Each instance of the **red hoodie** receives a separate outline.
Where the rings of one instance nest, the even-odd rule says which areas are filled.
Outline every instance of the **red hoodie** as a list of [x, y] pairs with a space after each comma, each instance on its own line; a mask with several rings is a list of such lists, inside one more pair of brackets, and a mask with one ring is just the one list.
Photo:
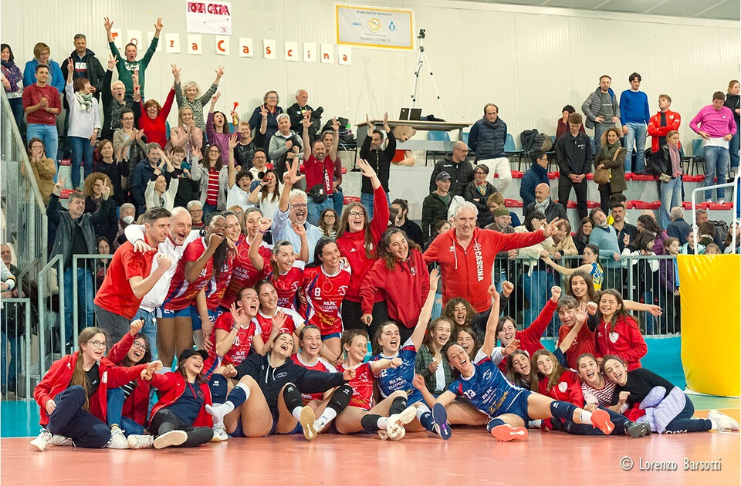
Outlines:
[[419, 318], [421, 309], [428, 296], [430, 285], [429, 275], [422, 255], [417, 249], [412, 249], [406, 262], [397, 261], [394, 270], [388, 270], [385, 261], [380, 259], [375, 261], [367, 273], [360, 289], [363, 314], [371, 314], [373, 305], [379, 295], [387, 301], [389, 318], [409, 328], [415, 327]]
[[[165, 374], [155, 374], [150, 385], [156, 388], [160, 391], [158, 402], [154, 406], [151, 412], [151, 418], [160, 410], [175, 403], [182, 395], [186, 389], [186, 381], [183, 375], [178, 372], [169, 372]], [[204, 396], [204, 403], [200, 410], [198, 415], [192, 426], [196, 427], [200, 426], [213, 427], [213, 420], [205, 409], [205, 405], [212, 405], [212, 399], [210, 389], [207, 382], [200, 384], [200, 389]]]
[[[520, 344], [519, 349], [526, 351], [531, 358], [535, 352], [540, 349], [545, 349], [540, 340], [553, 316], [553, 315], [558, 304], [550, 298], [533, 323], [525, 329], [521, 331], [516, 331], [514, 339], [519, 340]], [[503, 360], [498, 366], [503, 373], [506, 369], [506, 360]]]
[[666, 126], [661, 126], [661, 113], [660, 111], [650, 118], [647, 131], [650, 136], [652, 136], [652, 153], [657, 153], [659, 150], [659, 137], [665, 137], [671, 130], [678, 130], [681, 123], [681, 117], [678, 113], [667, 110], [666, 113]]
[[457, 242], [455, 227], [437, 237], [423, 254], [426, 264], [439, 263], [443, 282], [443, 306], [454, 297], [463, 297], [471, 303], [477, 312], [485, 312], [492, 304], [487, 290], [492, 283], [492, 269], [497, 253], [508, 250], [528, 247], [544, 241], [545, 237], [542, 229], [535, 232], [506, 234], [476, 227], [473, 231], [473, 239], [466, 250]]
[[539, 393], [557, 400], [570, 403], [580, 408], [584, 406], [584, 399], [579, 376], [574, 372], [568, 369], [563, 371], [558, 383], [549, 390], [547, 388], [549, 378], [541, 378], [539, 381]]
[[[389, 209], [386, 195], [382, 186], [374, 191], [374, 215], [369, 224], [374, 246], [371, 250], [372, 258], [366, 257], [365, 244], [365, 230], [353, 233], [346, 231], [336, 241], [341, 254], [348, 259], [352, 271], [350, 284], [344, 299], [359, 303], [361, 301], [360, 294], [360, 287], [368, 271], [375, 260], [376, 250], [375, 245], [377, 245], [388, 226], [389, 216]], [[375, 302], [383, 301], [383, 295], [377, 294]]]
[[628, 372], [641, 367], [640, 359], [646, 355], [648, 350], [644, 339], [635, 320], [631, 317], [627, 316], [621, 316], [618, 319], [612, 331], [610, 331], [610, 325], [602, 319], [596, 331], [596, 357], [602, 357], [608, 354], [615, 355], [623, 359], [626, 363]]
[[[136, 379], [136, 386], [132, 392], [130, 397], [124, 403], [122, 411], [122, 415], [134, 421], [140, 425], [144, 426], [147, 420], [147, 415], [149, 403], [150, 383], [140, 378]], [[116, 365], [120, 366], [128, 353], [135, 339], [129, 332], [126, 332], [122, 339], [111, 348], [108, 355], [108, 359]]]
[[[95, 392], [89, 399], [90, 412], [103, 422], [107, 422], [107, 389], [120, 387], [138, 378], [145, 365], [139, 365], [131, 367], [118, 367], [106, 358], [102, 358], [99, 363], [100, 384]], [[40, 407], [40, 425], [45, 426], [49, 421], [45, 406], [47, 401], [54, 398], [60, 393], [68, 388], [79, 356], [79, 350], [71, 355], [67, 355], [54, 362], [41, 381], [34, 390], [34, 399]]]

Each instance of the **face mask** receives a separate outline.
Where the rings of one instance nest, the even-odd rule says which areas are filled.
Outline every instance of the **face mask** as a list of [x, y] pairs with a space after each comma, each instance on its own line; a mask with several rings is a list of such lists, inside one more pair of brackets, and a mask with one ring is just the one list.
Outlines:
[[122, 220], [125, 224], [129, 224], [133, 223], [134, 219], [134, 217], [132, 216], [124, 216], [122, 219]]

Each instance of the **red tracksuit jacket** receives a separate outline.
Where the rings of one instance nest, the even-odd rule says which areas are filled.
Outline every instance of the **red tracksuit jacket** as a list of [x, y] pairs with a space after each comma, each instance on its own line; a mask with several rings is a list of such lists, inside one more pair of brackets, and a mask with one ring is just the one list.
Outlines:
[[[369, 224], [374, 247], [372, 251], [373, 258], [367, 258], [365, 250], [365, 231], [353, 233], [347, 232], [337, 239], [337, 244], [342, 256], [347, 258], [352, 270], [350, 284], [345, 295], [345, 299], [355, 302], [360, 302], [360, 287], [367, 272], [375, 260], [376, 246], [388, 226], [389, 216], [389, 209], [386, 194], [381, 185], [374, 193], [374, 215]], [[376, 296], [375, 302], [381, 302], [382, 296]]]
[[[150, 383], [140, 378], [136, 380], [136, 386], [132, 392], [130, 397], [125, 401], [122, 411], [122, 415], [134, 421], [140, 425], [144, 426], [147, 421], [147, 415], [149, 403]], [[135, 339], [128, 331], [120, 341], [111, 348], [108, 355], [108, 359], [118, 366], [123, 362]]]
[[[151, 413], [152, 418], [159, 410], [175, 403], [182, 395], [186, 388], [186, 381], [182, 374], [178, 372], [170, 372], [163, 374], [155, 374], [150, 384], [160, 391], [159, 401], [154, 406]], [[204, 403], [200, 410], [196, 419], [192, 425], [196, 427], [200, 426], [213, 427], [213, 420], [209, 414], [205, 411], [205, 405], [212, 405], [212, 399], [209, 384], [205, 382], [200, 385], [201, 390], [204, 395]]]
[[465, 250], [459, 245], [454, 227], [447, 232], [438, 236], [423, 254], [426, 264], [439, 263], [443, 282], [443, 306], [452, 298], [463, 297], [471, 303], [477, 312], [485, 312], [491, 306], [491, 300], [488, 294], [488, 288], [492, 283], [492, 269], [497, 253], [514, 249], [528, 247], [544, 241], [545, 237], [542, 229], [537, 232], [505, 234], [490, 230], [475, 228], [472, 241]]
[[640, 359], [646, 355], [648, 350], [644, 339], [635, 320], [631, 317], [619, 317], [613, 330], [609, 330], [610, 325], [602, 319], [596, 331], [596, 357], [602, 357], [608, 354], [616, 355], [623, 359], [626, 363], [628, 371], [630, 371], [641, 367]]
[[[539, 314], [535, 321], [527, 328], [521, 331], [517, 331], [514, 339], [520, 340], [520, 344], [519, 348], [528, 352], [531, 357], [538, 349], [545, 349], [540, 340], [548, 325], [552, 318], [558, 304], [549, 299], [544, 307]], [[506, 358], [498, 366], [501, 371], [505, 373], [506, 367]]]
[[667, 110], [666, 115], [666, 126], [661, 126], [661, 112], [659, 112], [650, 118], [647, 131], [650, 136], [652, 136], [652, 153], [657, 153], [659, 150], [659, 137], [665, 137], [671, 130], [678, 130], [681, 123], [681, 117], [678, 113]]
[[[106, 358], [102, 358], [99, 363], [99, 370], [101, 381], [96, 391], [89, 399], [90, 412], [105, 423], [107, 419], [107, 389], [120, 387], [139, 377], [146, 365], [139, 365], [132, 367], [119, 367]], [[49, 421], [45, 406], [46, 402], [68, 388], [78, 359], [79, 351], [63, 357], [59, 360], [54, 362], [34, 391], [34, 399], [40, 407], [40, 425], [45, 426]]]
[[360, 289], [361, 305], [363, 313], [371, 314], [374, 302], [378, 301], [377, 297], [381, 295], [387, 302], [389, 318], [409, 328], [415, 327], [419, 318], [420, 311], [429, 293], [430, 283], [429, 275], [422, 255], [418, 250], [412, 249], [406, 262], [397, 262], [394, 270], [388, 270], [384, 260], [376, 260], [366, 275]]

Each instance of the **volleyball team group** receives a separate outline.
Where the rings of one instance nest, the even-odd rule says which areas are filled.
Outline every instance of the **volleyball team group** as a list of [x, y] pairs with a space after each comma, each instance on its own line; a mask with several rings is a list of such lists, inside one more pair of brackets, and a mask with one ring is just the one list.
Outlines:
[[[458, 205], [452, 218], [452, 228], [436, 238], [424, 253], [398, 227], [388, 226], [389, 204], [373, 167], [361, 160], [357, 164], [374, 187], [374, 218], [360, 202], [346, 205], [336, 238], [321, 237], [311, 249], [304, 225], [288, 222], [302, 242], [299, 249], [284, 239], [267, 246], [262, 239], [279, 221], [288, 221], [289, 211], [305, 211], [305, 201], [289, 209], [289, 199], [303, 193], [292, 188], [303, 178], [295, 161], [283, 175], [285, 187], [272, 219], [252, 207], [239, 216], [230, 212], [212, 213], [201, 230], [192, 230], [190, 215], [184, 208], [153, 208], [144, 213], [144, 225], [127, 228], [128, 241], [117, 250], [95, 301], [99, 327], [86, 328], [78, 335], [79, 350], [55, 362], [33, 392], [40, 409], [42, 433], [30, 443], [40, 452], [50, 445], [125, 449], [191, 447], [243, 437], [256, 438], [279, 434], [302, 434], [308, 441], [331, 431], [342, 434], [370, 433], [395, 442], [411, 432], [449, 440], [455, 425], [481, 426], [499, 441], [526, 440], [530, 429], [588, 435], [644, 437], [654, 433], [738, 431], [736, 421], [714, 410], [707, 419], [695, 418], [691, 399], [667, 380], [640, 366], [647, 347], [636, 322], [627, 311], [641, 305], [626, 300], [614, 289], [595, 291], [592, 274], [577, 270], [566, 283], [566, 292], [557, 286], [534, 322], [517, 323], [506, 312], [514, 285], [503, 281], [500, 294], [491, 280], [496, 253], [539, 243], [557, 230], [558, 219], [531, 233], [504, 234], [476, 227], [477, 208], [469, 202]], [[170, 286], [157, 318], [157, 361], [140, 319], [131, 321], [146, 293], [164, 281]], [[539, 340], [556, 313], [562, 324], [555, 352], [546, 351]], [[443, 286], [444, 316], [430, 320], [439, 286]], [[208, 317], [191, 312], [197, 298], [207, 298]], [[130, 323], [122, 337], [113, 321]], [[374, 353], [366, 358], [369, 341]], [[478, 303], [479, 313], [467, 300]]]

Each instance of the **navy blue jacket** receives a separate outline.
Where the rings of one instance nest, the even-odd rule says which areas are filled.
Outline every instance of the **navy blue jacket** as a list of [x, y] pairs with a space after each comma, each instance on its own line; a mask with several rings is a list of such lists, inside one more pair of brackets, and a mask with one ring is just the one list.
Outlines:
[[535, 201], [535, 189], [538, 184], [542, 183], [549, 184], [549, 181], [546, 169], [540, 166], [537, 162], [533, 162], [531, 167], [523, 176], [520, 189], [520, 196], [523, 202], [523, 207], [527, 207], [531, 203]]

